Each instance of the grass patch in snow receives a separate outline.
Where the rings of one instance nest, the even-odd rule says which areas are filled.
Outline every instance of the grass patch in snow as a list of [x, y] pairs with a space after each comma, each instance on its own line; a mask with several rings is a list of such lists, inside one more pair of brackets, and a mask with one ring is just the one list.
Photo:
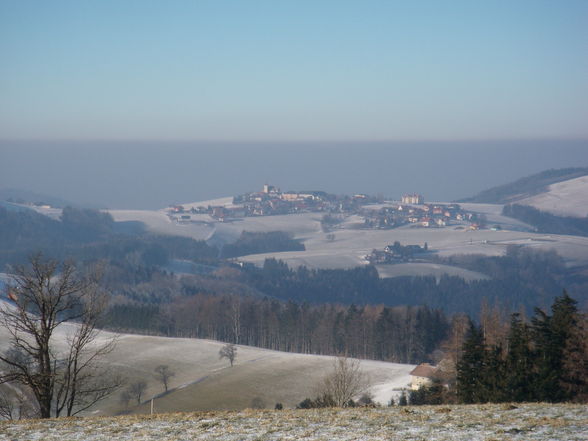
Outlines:
[[401, 407], [370, 409], [322, 409], [269, 411], [248, 410], [237, 412], [210, 412], [159, 414], [152, 416], [139, 415], [118, 417], [68, 418], [59, 420], [6, 422], [0, 423], [0, 440], [72, 440], [95, 441], [140, 439], [145, 441], [158, 440], [206, 440], [211, 439], [223, 441], [242, 440], [405, 440], [452, 441], [553, 440], [585, 441], [588, 437], [588, 407], [581, 405], [557, 404], [520, 404], [514, 405], [486, 405]]

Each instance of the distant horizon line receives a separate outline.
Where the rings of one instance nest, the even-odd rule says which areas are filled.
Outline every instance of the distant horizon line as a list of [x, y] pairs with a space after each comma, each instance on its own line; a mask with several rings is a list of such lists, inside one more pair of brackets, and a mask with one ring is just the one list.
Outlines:
[[396, 143], [466, 143], [473, 142], [477, 143], [498, 142], [551, 142], [555, 141], [574, 142], [588, 142], [588, 137], [555, 137], [526, 137], [482, 138], [408, 138], [370, 139], [366, 138], [348, 139], [244, 139], [219, 139], [155, 138], [144, 139], [140, 138], [0, 138], [0, 144], [13, 143], [40, 143], [44, 142], [53, 143], [121, 143], [152, 144], [165, 142], [179, 144], [292, 144], [344, 144], [367, 143], [375, 144]]

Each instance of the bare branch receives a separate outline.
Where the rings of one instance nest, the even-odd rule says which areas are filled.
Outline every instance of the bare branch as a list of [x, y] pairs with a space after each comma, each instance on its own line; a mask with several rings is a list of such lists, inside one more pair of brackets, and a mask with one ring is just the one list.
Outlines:
[[369, 381], [365, 374], [361, 371], [360, 364], [358, 360], [349, 359], [345, 357], [340, 357], [335, 360], [332, 372], [327, 375], [319, 385], [317, 389], [317, 394], [319, 398], [328, 402], [337, 407], [346, 407], [352, 399], [366, 391], [369, 387]]

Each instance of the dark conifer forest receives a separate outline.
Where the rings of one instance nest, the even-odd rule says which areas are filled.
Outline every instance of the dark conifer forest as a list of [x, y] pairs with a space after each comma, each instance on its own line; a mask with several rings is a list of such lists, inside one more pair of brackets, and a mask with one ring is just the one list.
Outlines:
[[588, 370], [587, 331], [585, 318], [578, 311], [575, 301], [565, 292], [555, 299], [550, 312], [537, 308], [530, 321], [525, 321], [516, 313], [512, 315], [506, 338], [492, 344], [487, 341], [482, 327], [471, 324], [462, 349], [463, 353], [457, 367], [456, 393], [459, 402], [468, 403], [503, 402], [539, 402], [588, 401]]

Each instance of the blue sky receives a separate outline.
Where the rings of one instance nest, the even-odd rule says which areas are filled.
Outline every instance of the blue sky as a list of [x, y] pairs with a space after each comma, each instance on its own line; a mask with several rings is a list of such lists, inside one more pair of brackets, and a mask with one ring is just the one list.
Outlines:
[[342, 1], [221, 1], [105, 1], [32, 1], [0, 0], [0, 139], [100, 139], [278, 141], [407, 140], [588, 138], [588, 1]]

